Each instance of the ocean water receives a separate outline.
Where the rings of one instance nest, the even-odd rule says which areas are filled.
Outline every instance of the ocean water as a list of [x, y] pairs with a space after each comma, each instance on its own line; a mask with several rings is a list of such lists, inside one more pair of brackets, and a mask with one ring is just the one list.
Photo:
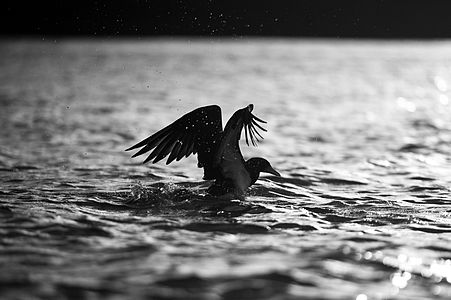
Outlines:
[[[409, 42], [259, 39], [236, 39], [76, 40], [66, 39], [42, 41], [27, 39], [0, 41], [0, 299], [443, 299], [451, 299], [451, 42]], [[244, 157], [261, 156], [267, 158], [283, 177], [263, 176], [250, 190], [245, 201], [215, 199], [204, 195], [209, 183], [201, 180], [203, 170], [197, 168], [195, 156], [173, 164], [142, 165], [142, 158], [131, 159], [124, 149], [158, 130], [190, 110], [209, 103], [222, 106], [224, 124], [233, 112], [253, 102], [255, 115], [267, 121], [265, 139], [256, 147], [241, 146]]]

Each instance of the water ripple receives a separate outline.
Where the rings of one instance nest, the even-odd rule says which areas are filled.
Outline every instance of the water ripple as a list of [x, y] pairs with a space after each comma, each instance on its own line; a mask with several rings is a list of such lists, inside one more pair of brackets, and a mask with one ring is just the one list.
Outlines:
[[[65, 41], [50, 43], [24, 40], [1, 42], [0, 121], [0, 267], [0, 299], [416, 299], [449, 299], [451, 295], [451, 199], [450, 195], [451, 139], [447, 84], [451, 75], [444, 66], [451, 60], [449, 43], [396, 43], [305, 41], [164, 41]], [[122, 151], [131, 143], [164, 126], [183, 113], [212, 101], [221, 105], [225, 119], [237, 108], [252, 102], [268, 122], [268, 132], [258, 148], [241, 147], [245, 156], [266, 156], [283, 177], [264, 176], [249, 190], [246, 201], [217, 199], [205, 194], [210, 182], [200, 181], [202, 170], [195, 168], [196, 159], [191, 157], [176, 164], [141, 165]]]

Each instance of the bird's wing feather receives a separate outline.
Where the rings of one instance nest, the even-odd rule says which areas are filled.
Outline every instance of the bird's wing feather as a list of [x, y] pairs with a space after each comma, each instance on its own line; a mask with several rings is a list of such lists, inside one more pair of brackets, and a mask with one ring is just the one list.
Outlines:
[[186, 114], [164, 128], [133, 146], [125, 150], [127, 151], [139, 148], [142, 148], [131, 157], [138, 156], [148, 152], [153, 149], [144, 162], [152, 161], [153, 164], [169, 156], [166, 164], [169, 164], [175, 160], [179, 160], [192, 154], [198, 154], [198, 166], [204, 168], [206, 177], [207, 177], [207, 169], [211, 169], [214, 155], [219, 144], [223, 133], [221, 111], [220, 107], [216, 105], [211, 105], [196, 109]]
[[267, 131], [256, 122], [267, 123], [252, 114], [253, 106], [252, 104], [235, 112], [226, 124], [219, 147], [214, 160], [214, 164], [217, 164], [222, 175], [226, 179], [236, 181], [235, 186], [239, 185], [244, 181], [243, 177], [247, 174], [245, 170], [244, 160], [239, 146], [239, 142], [243, 127], [245, 130], [245, 136], [246, 142], [249, 146], [249, 139], [254, 146], [256, 146], [259, 140], [258, 136], [262, 137], [255, 127], [256, 125], [260, 130]]

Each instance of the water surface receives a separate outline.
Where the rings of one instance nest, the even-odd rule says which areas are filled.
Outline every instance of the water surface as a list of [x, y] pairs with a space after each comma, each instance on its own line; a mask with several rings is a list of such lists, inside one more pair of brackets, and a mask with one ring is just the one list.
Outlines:
[[[0, 257], [0, 298], [7, 299], [428, 299], [449, 299], [451, 295], [451, 102], [451, 42], [398, 42], [282, 40], [166, 40], [61, 40], [57, 41], [3, 40], [0, 44]], [[254, 113], [268, 122], [264, 141], [256, 148], [242, 146], [244, 157], [259, 156], [267, 158], [284, 177], [262, 176], [244, 201], [222, 201], [204, 195], [209, 183], [201, 180], [203, 170], [196, 168], [195, 156], [175, 164], [143, 165], [123, 150], [198, 106], [217, 103], [222, 107], [224, 124], [235, 110], [254, 103]]]

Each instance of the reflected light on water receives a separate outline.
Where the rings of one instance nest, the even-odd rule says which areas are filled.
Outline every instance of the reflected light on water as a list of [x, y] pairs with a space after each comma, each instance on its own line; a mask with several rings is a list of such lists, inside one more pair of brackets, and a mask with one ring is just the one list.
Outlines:
[[[451, 42], [436, 44], [386, 42], [265, 40], [240, 42], [236, 40], [156, 40], [130, 41], [64, 41], [57, 45], [31, 42], [1, 43], [0, 118], [0, 210], [0, 232], [5, 236], [0, 247], [0, 260], [5, 271], [0, 277], [0, 299], [95, 299], [99, 298], [162, 299], [451, 299], [450, 222], [451, 120], [448, 116], [451, 72], [446, 65], [451, 59]], [[267, 134], [258, 148], [242, 147], [244, 157], [265, 156], [283, 176], [262, 176], [250, 190], [246, 202], [213, 199], [204, 194], [210, 182], [203, 181], [195, 154], [174, 164], [142, 164], [123, 149], [169, 124], [184, 113], [203, 105], [220, 104], [225, 120], [239, 107], [255, 102], [257, 115], [267, 121]]]
[[448, 96], [444, 94], [440, 94], [439, 97], [439, 102], [443, 105], [447, 105], [449, 104], [449, 100]]
[[368, 299], [367, 295], [363, 294], [359, 294], [358, 296], [357, 294], [356, 300], [367, 300]]
[[435, 76], [434, 79], [434, 83], [438, 90], [442, 91], [443, 92], [447, 91], [448, 87], [447, 88], [447, 83], [444, 78], [443, 78], [439, 76]]
[[394, 286], [399, 288], [402, 289], [406, 287], [408, 283], [408, 282], [411, 278], [411, 273], [407, 272], [397, 272], [392, 275], [391, 281]]
[[431, 273], [439, 278], [446, 278], [447, 283], [451, 283], [451, 260], [447, 259], [447, 260], [434, 261], [431, 265], [430, 267], [430, 271]]
[[440, 155], [428, 155], [430, 156], [422, 155], [418, 155], [418, 156], [416, 159], [421, 162], [432, 166], [438, 166], [443, 165], [443, 164], [446, 159], [447, 158]]
[[399, 107], [409, 112], [415, 112], [416, 110], [416, 106], [413, 102], [408, 100], [403, 97], [398, 97], [397, 99], [397, 103], [398, 107]]
[[441, 287], [436, 285], [436, 287], [435, 285], [432, 289], [432, 293], [435, 295], [439, 295], [441, 292]]
[[393, 285], [401, 289], [406, 287], [408, 282], [412, 277], [412, 273], [419, 274], [424, 277], [433, 277], [436, 282], [441, 282], [444, 280], [451, 284], [451, 260], [447, 259], [446, 260], [440, 259], [429, 262], [419, 257], [411, 257], [405, 254], [400, 254], [396, 257], [386, 256], [382, 258], [383, 254], [379, 251], [372, 253], [368, 251], [362, 256], [367, 260], [382, 261], [383, 264], [389, 266], [394, 267], [399, 269], [399, 271], [391, 275], [391, 281]]

